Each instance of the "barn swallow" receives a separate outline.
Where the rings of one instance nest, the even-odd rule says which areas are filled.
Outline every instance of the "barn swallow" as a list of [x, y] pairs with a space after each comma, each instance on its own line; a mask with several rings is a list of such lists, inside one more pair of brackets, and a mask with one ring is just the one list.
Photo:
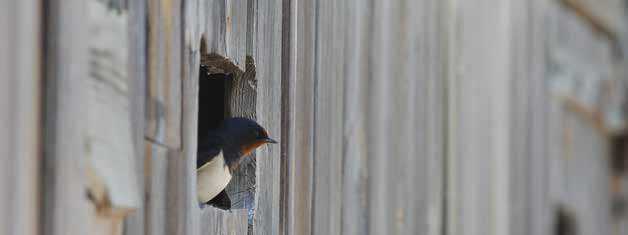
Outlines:
[[[199, 147], [197, 153], [197, 196], [198, 200], [201, 205], [208, 204], [224, 209], [230, 208], [230, 202], [224, 190], [231, 179], [233, 174], [245, 158], [247, 156], [257, 148], [265, 144], [270, 143], [279, 143], [269, 137], [267, 131], [257, 123], [251, 119], [238, 117], [226, 119], [218, 129], [210, 131], [209, 135], [203, 142], [199, 143]], [[220, 195], [223, 197], [216, 197]]]

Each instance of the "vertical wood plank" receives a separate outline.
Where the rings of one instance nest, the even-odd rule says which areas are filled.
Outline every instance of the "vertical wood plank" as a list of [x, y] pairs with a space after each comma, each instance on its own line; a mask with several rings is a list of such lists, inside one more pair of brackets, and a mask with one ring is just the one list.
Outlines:
[[[280, 136], [281, 114], [281, 29], [281, 11], [282, 7], [281, 0], [275, 0], [270, 2], [258, 3], [253, 3], [254, 12], [249, 11], [249, 17], [254, 17], [255, 31], [248, 30], [249, 35], [255, 42], [255, 48], [252, 48], [252, 56], [256, 64], [258, 87], [257, 112], [258, 122], [268, 130], [271, 136]], [[279, 217], [280, 153], [280, 146], [269, 145], [257, 150], [257, 175], [256, 208], [253, 220], [255, 234], [277, 234], [279, 230]]]
[[289, 169], [288, 176], [291, 180], [289, 187], [291, 197], [289, 199], [292, 205], [289, 209], [287, 220], [291, 227], [287, 234], [312, 234], [312, 218], [313, 176], [313, 140], [314, 132], [313, 125], [314, 103], [314, 83], [315, 39], [315, 1], [295, 1], [294, 10], [295, 18], [293, 22], [295, 25], [294, 40], [294, 71], [293, 90], [291, 95], [294, 109], [292, 113], [294, 127], [288, 131], [294, 140], [290, 140], [294, 145], [293, 155], [288, 156], [293, 162], [292, 168]]
[[510, 1], [484, 1], [474, 2], [456, 1], [457, 6], [455, 26], [460, 30], [455, 40], [456, 51], [454, 65], [454, 83], [450, 84], [454, 113], [451, 113], [450, 126], [456, 133], [447, 140], [452, 142], [452, 168], [447, 170], [452, 173], [449, 184], [452, 185], [453, 195], [447, 202], [452, 208], [450, 215], [453, 219], [451, 234], [509, 234], [509, 209], [509, 161], [511, 141], [509, 137], [510, 129], [510, 113], [509, 106], [511, 98], [509, 93], [511, 66], [510, 47], [510, 35], [508, 31], [511, 26]]
[[297, 33], [296, 28], [296, 0], [282, 0], [282, 42], [281, 65], [282, 69], [281, 74], [281, 137], [282, 141], [280, 144], [281, 161], [280, 170], [280, 193], [279, 230], [279, 234], [289, 234], [294, 233], [294, 210], [293, 189], [295, 160], [291, 158], [295, 152], [293, 131], [295, 126], [294, 117], [295, 106], [294, 105], [294, 92], [296, 65], [296, 37]]
[[389, 135], [393, 130], [389, 130], [392, 120], [388, 118], [394, 117], [392, 108], [389, 104], [393, 101], [392, 87], [399, 74], [393, 74], [394, 49], [391, 43], [379, 43], [383, 42], [393, 42], [397, 27], [393, 26], [392, 17], [393, 11], [391, 2], [373, 1], [371, 5], [371, 24], [369, 46], [370, 50], [369, 57], [370, 76], [367, 77], [368, 85], [367, 90], [370, 95], [367, 101], [367, 121], [370, 132], [367, 142], [369, 183], [369, 232], [375, 234], [388, 234], [393, 232], [397, 217], [395, 204], [389, 205], [389, 193], [396, 193], [393, 185], [389, 185], [389, 170], [393, 169], [394, 163], [384, 156], [392, 156], [397, 159], [401, 157], [390, 147], [394, 144]]
[[41, 53], [43, 40], [42, 35], [41, 14], [41, 3], [36, 1], [5, 2], [0, 3], [0, 50], [4, 52], [0, 56], [0, 69], [2, 76], [0, 80], [0, 123], [0, 160], [5, 163], [0, 167], [2, 176], [0, 182], [0, 188], [9, 189], [0, 196], [0, 233], [10, 235], [26, 234], [31, 235], [40, 233], [40, 209], [41, 204], [37, 196], [40, 192], [40, 167], [42, 148], [42, 118], [42, 62]]
[[144, 212], [144, 227], [143, 229], [145, 234], [156, 234], [154, 235], [168, 234], [167, 230], [166, 230], [170, 216], [168, 216], [167, 203], [167, 199], [169, 194], [168, 187], [168, 174], [167, 167], [169, 151], [166, 147], [153, 143], [149, 141], [145, 141], [145, 146], [144, 151], [145, 155], [144, 160], [144, 170], [145, 176], [144, 181], [145, 189], [144, 199], [145, 203]]
[[182, 30], [181, 9], [182, 3], [178, 0], [160, 0], [158, 1], [148, 1], [148, 32], [147, 43], [148, 51], [147, 55], [148, 77], [146, 88], [147, 92], [146, 105], [146, 123], [145, 134], [147, 138], [174, 148], [180, 148], [181, 124], [181, 70]]
[[531, 38], [529, 46], [523, 49], [529, 51], [527, 63], [528, 76], [519, 78], [528, 80], [528, 90], [528, 129], [527, 136], [529, 143], [529, 156], [527, 166], [528, 188], [526, 194], [527, 201], [526, 228], [517, 234], [531, 234], [548, 235], [553, 233], [552, 209], [548, 191], [550, 174], [550, 147], [552, 143], [548, 132], [552, 123], [548, 120], [550, 111], [548, 102], [549, 98], [545, 77], [546, 63], [545, 44], [545, 27], [547, 27], [546, 9], [546, 0], [529, 1], [528, 34]]
[[360, 1], [349, 1], [342, 5], [347, 13], [346, 20], [346, 25], [355, 25], [355, 27], [349, 27], [345, 34], [346, 40], [344, 40], [345, 56], [343, 63], [344, 67], [343, 92], [343, 134], [342, 193], [342, 234], [368, 234], [368, 208], [367, 179], [368, 175], [367, 168], [367, 137], [368, 131], [365, 114], [367, 103], [366, 82], [364, 78], [369, 75], [366, 56], [368, 52], [367, 44], [362, 39], [367, 38], [368, 32], [367, 3]]
[[83, 85], [84, 78], [88, 76], [87, 69], [87, 45], [85, 40], [86, 28], [86, 6], [84, 1], [60, 0], [46, 2], [44, 9], [46, 9], [46, 53], [45, 64], [46, 88], [45, 154], [43, 165], [44, 174], [43, 187], [43, 234], [59, 235], [72, 234], [88, 234], [88, 204], [85, 196], [83, 167], [85, 162], [84, 156], [85, 152], [83, 139], [85, 96]]
[[338, 30], [340, 25], [344, 22], [338, 13], [342, 8], [336, 6], [334, 1], [318, 1], [316, 7], [317, 17], [316, 25], [315, 50], [312, 52], [316, 54], [314, 73], [315, 77], [314, 86], [314, 103], [313, 130], [314, 134], [313, 145], [313, 166], [314, 174], [312, 206], [313, 210], [313, 234], [341, 234], [341, 208], [342, 176], [340, 171], [342, 167], [342, 149], [340, 148], [343, 124], [342, 99], [342, 86], [343, 82], [342, 69], [344, 59], [341, 44], [344, 40], [344, 34]]
[[416, 131], [416, 135], [423, 135], [425, 150], [417, 149], [417, 155], [421, 155], [424, 150], [427, 154], [425, 163], [418, 163], [427, 172], [419, 177], [426, 177], [425, 186], [416, 189], [417, 197], [426, 197], [424, 206], [417, 207], [419, 216], [425, 222], [425, 227], [418, 230], [430, 235], [445, 234], [444, 225], [448, 222], [444, 219], [445, 201], [445, 162], [446, 153], [447, 119], [446, 111], [447, 105], [446, 90], [447, 72], [446, 49], [448, 40], [447, 35], [447, 23], [444, 19], [447, 11], [446, 4], [442, 1], [429, 0], [422, 3], [426, 7], [422, 7], [424, 16], [422, 25], [425, 29], [421, 31], [427, 39], [422, 46], [426, 48], [424, 55], [418, 59], [426, 65], [426, 81], [421, 86], [425, 87], [423, 91], [417, 89], [420, 95], [422, 91], [426, 94], [425, 101], [424, 110], [417, 115], [425, 116], [424, 125], [424, 131]]
[[88, 4], [88, 24], [89, 77], [84, 88], [88, 92], [87, 103], [87, 126], [85, 136], [87, 150], [86, 154], [89, 174], [94, 174], [95, 178], [105, 186], [104, 195], [97, 195], [91, 184], [86, 185], [95, 204], [103, 203], [115, 211], [126, 214], [132, 210], [137, 209], [140, 203], [134, 155], [133, 132], [131, 121], [132, 116], [131, 105], [132, 92], [129, 88], [130, 83], [129, 72], [128, 10], [122, 6], [111, 3], [107, 3], [91, 0]]
[[520, 27], [512, 27], [512, 81], [511, 90], [512, 94], [511, 109], [512, 114], [511, 119], [512, 126], [511, 139], [512, 154], [510, 158], [511, 212], [510, 234], [553, 234], [551, 217], [552, 213], [551, 199], [547, 195], [548, 184], [546, 179], [550, 177], [547, 173], [548, 169], [547, 152], [547, 136], [543, 132], [548, 124], [546, 120], [547, 114], [547, 88], [543, 71], [545, 65], [543, 39], [543, 31], [546, 21], [543, 1], [513, 1], [512, 9], [527, 9], [524, 11], [512, 10], [513, 25], [520, 25]]
[[128, 216], [125, 221], [124, 234], [145, 234], [145, 214], [146, 203], [144, 198], [145, 194], [145, 178], [144, 165], [145, 157], [144, 152], [145, 146], [144, 133], [146, 82], [146, 60], [146, 39], [147, 35], [146, 24], [146, 2], [143, 0], [129, 1], [129, 20], [128, 24], [129, 44], [129, 77], [131, 78], [129, 84], [130, 102], [132, 133], [136, 171], [138, 177], [137, 184], [137, 189], [142, 199], [139, 211]]

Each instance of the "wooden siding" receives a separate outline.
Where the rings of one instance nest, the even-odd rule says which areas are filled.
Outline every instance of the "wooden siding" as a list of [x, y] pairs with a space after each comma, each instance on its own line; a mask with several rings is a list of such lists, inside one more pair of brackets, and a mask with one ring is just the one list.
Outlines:
[[[591, 1], [457, 0], [382, 1], [284, 0], [136, 0], [56, 0], [43, 3], [25, 0], [16, 3], [0, 2], [0, 51], [0, 74], [9, 78], [0, 80], [0, 157], [6, 164], [0, 167], [0, 187], [12, 189], [10, 194], [0, 196], [0, 233], [5, 234], [420, 234], [438, 235], [479, 234], [552, 235], [557, 211], [568, 211], [583, 234], [620, 234], [627, 219], [610, 212], [619, 192], [625, 192], [623, 176], [610, 174], [607, 141], [626, 127], [621, 106], [626, 102], [624, 60], [623, 15], [612, 0], [583, 12]], [[261, 147], [228, 187], [236, 206], [226, 211], [196, 203], [196, 153], [199, 104], [199, 66], [207, 66], [210, 73], [230, 74], [231, 83], [226, 116], [246, 116], [258, 120], [280, 144]]]
[[2, 2], [0, 9], [0, 70], [0, 159], [2, 163], [0, 167], [0, 185], [3, 189], [0, 198], [0, 234], [16, 234], [33, 235], [41, 233], [39, 225], [41, 221], [41, 199], [37, 195], [43, 191], [40, 187], [41, 175], [38, 170], [42, 166], [41, 162], [42, 130], [42, 86], [44, 82], [43, 78], [42, 49], [42, 14], [37, 10], [41, 8], [41, 1]]

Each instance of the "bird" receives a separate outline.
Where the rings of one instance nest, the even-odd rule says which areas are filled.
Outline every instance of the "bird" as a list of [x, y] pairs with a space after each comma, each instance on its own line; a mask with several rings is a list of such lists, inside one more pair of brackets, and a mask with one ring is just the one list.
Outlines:
[[210, 130], [206, 138], [199, 144], [197, 152], [197, 198], [202, 208], [207, 204], [223, 209], [230, 209], [230, 201], [224, 189], [230, 181], [234, 173], [246, 157], [257, 148], [265, 144], [276, 144], [278, 142], [270, 138], [267, 131], [260, 125], [252, 119], [241, 117], [227, 118], [223, 122], [217, 129]]

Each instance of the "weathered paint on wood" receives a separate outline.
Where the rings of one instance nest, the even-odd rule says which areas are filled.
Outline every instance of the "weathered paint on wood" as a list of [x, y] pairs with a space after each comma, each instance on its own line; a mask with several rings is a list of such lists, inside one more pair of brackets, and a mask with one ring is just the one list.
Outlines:
[[95, 180], [104, 185], [103, 192], [98, 193], [88, 185], [91, 195], [98, 206], [109, 206], [119, 213], [127, 213], [138, 208], [140, 203], [140, 197], [137, 184], [136, 163], [133, 139], [133, 129], [131, 125], [131, 91], [129, 87], [128, 48], [128, 12], [124, 9], [98, 1], [93, 0], [88, 3], [89, 24], [88, 29], [89, 71], [90, 77], [85, 84], [88, 95], [87, 102], [88, 111], [87, 126], [85, 141], [89, 175], [94, 175]]

